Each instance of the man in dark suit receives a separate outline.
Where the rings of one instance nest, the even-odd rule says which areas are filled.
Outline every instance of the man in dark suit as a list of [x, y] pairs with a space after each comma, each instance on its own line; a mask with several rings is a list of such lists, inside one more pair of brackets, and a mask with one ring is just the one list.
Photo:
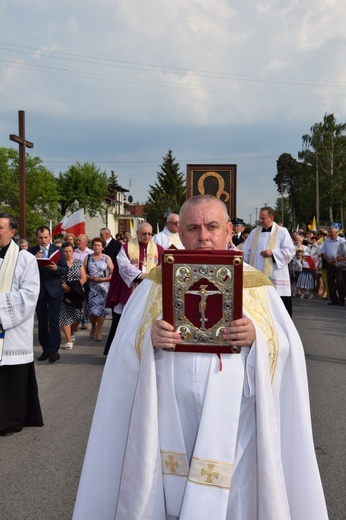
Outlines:
[[232, 241], [235, 246], [237, 246], [245, 241], [243, 237], [242, 234], [244, 227], [244, 222], [241, 218], [236, 218], [231, 221], [233, 226], [234, 234], [232, 238]]
[[100, 236], [105, 243], [105, 246], [103, 250], [103, 253], [109, 256], [114, 264], [115, 264], [116, 258], [123, 244], [119, 241], [114, 239], [111, 234], [110, 230], [107, 228], [102, 228], [100, 231]]
[[39, 361], [49, 360], [49, 362], [54, 362], [60, 359], [59, 350], [61, 339], [59, 323], [59, 315], [63, 293], [61, 280], [61, 276], [67, 274], [68, 268], [66, 261], [61, 249], [55, 245], [51, 243], [52, 238], [49, 228], [45, 226], [40, 226], [36, 231], [38, 245], [28, 249], [37, 259], [49, 258], [55, 253], [60, 251], [60, 257], [54, 261], [45, 266], [40, 266], [40, 261], [38, 260], [40, 276], [40, 291], [36, 309], [38, 321], [38, 338], [44, 352], [38, 358]]

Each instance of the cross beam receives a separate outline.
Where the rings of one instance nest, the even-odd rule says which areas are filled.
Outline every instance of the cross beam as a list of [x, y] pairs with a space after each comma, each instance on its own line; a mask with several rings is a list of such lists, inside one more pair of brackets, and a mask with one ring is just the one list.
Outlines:
[[19, 135], [10, 134], [9, 139], [19, 144], [19, 211], [20, 233], [21, 238], [26, 238], [26, 190], [25, 192], [26, 176], [25, 149], [28, 148], [33, 148], [33, 143], [25, 139], [25, 111], [18, 111], [18, 117]]

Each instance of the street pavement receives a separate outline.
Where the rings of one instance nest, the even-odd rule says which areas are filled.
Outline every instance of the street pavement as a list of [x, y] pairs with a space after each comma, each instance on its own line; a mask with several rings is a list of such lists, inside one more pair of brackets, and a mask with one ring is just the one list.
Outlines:
[[103, 341], [97, 342], [89, 337], [90, 330], [78, 330], [76, 334], [76, 344], [71, 351], [60, 349], [61, 359], [54, 363], [36, 361], [42, 350], [38, 345], [37, 332], [35, 327], [35, 366], [44, 423], [42, 428], [24, 428], [21, 432], [10, 437], [0, 437], [0, 520], [66, 520], [71, 519], [89, 431], [103, 369], [106, 357], [102, 354], [111, 321], [107, 317], [104, 328]]
[[330, 520], [342, 520], [346, 518], [346, 412], [345, 400], [346, 392], [346, 307], [331, 306], [324, 300], [318, 298], [313, 300], [294, 300], [293, 313], [293, 318], [302, 339], [306, 357], [310, 396], [312, 421], [316, 453], [327, 503]]
[[[100, 343], [90, 339], [88, 331], [78, 330], [75, 347], [70, 351], [60, 350], [61, 360], [55, 363], [37, 362], [37, 357], [41, 353], [35, 329], [35, 364], [44, 421], [44, 428], [25, 428], [19, 433], [10, 437], [0, 437], [0, 520], [67, 520], [71, 519], [89, 431], [105, 360], [103, 349], [111, 321], [107, 318], [104, 329], [104, 340]], [[346, 355], [346, 308], [330, 306], [324, 300], [298, 300], [294, 299], [294, 320], [303, 340], [307, 363], [315, 446], [328, 506], [330, 520], [342, 520], [345, 516], [346, 507], [345, 498], [346, 466], [345, 443], [346, 436], [345, 405], [346, 383], [345, 373]]]

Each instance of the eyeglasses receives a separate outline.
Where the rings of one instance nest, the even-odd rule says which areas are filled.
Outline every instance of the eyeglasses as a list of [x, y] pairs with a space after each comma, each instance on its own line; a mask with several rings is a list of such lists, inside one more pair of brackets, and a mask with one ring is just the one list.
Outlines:
[[144, 236], [152, 236], [153, 234], [154, 233], [146, 232], [142, 232], [141, 235]]
[[179, 225], [181, 223], [178, 221], [169, 221], [167, 222], [175, 225]]

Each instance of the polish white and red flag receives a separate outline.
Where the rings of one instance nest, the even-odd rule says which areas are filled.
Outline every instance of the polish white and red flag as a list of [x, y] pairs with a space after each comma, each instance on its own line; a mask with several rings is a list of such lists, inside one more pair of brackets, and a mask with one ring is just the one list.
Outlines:
[[85, 210], [81, 209], [68, 216], [65, 215], [59, 224], [53, 229], [52, 235], [55, 235], [69, 233], [73, 233], [76, 237], [80, 234], [85, 234], [85, 226], [84, 211]]

